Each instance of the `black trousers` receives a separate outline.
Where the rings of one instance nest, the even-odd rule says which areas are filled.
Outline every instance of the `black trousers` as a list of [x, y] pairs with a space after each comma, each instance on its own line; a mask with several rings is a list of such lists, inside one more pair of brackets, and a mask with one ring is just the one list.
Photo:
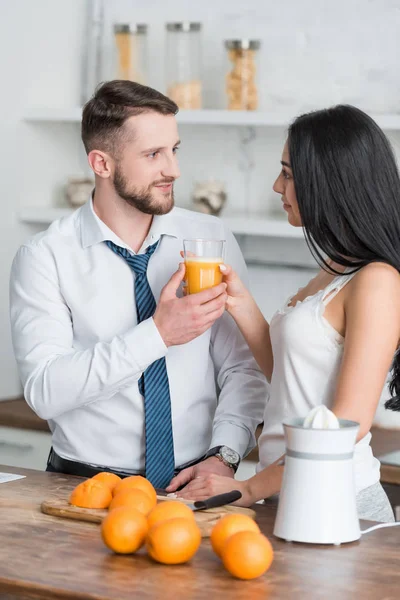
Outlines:
[[[136, 472], [127, 472], [111, 469], [107, 467], [97, 466], [93, 466], [83, 463], [62, 458], [51, 447], [48, 459], [46, 471], [67, 474], [89, 478], [103, 471], [114, 473], [123, 478], [133, 475], [141, 475], [145, 477], [145, 473], [140, 471]], [[174, 473], [175, 475], [184, 469], [199, 463], [204, 458], [203, 457], [187, 463], [177, 468]]]

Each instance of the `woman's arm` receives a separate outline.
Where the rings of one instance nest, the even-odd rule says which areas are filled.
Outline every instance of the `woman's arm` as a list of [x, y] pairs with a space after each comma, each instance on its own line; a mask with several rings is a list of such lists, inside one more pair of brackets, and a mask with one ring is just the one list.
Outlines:
[[[365, 436], [370, 430], [377, 406], [400, 339], [400, 274], [390, 266], [376, 263], [363, 268], [346, 289], [344, 304], [346, 326], [343, 358], [339, 372], [333, 406], [333, 411], [339, 418], [353, 420], [361, 424], [357, 440]], [[280, 459], [247, 481], [238, 481], [218, 476], [211, 476], [194, 480], [185, 490], [183, 497], [197, 499], [204, 499], [212, 495], [238, 489], [242, 492], [242, 499], [235, 504], [246, 506], [280, 491], [283, 473]]]
[[269, 329], [269, 325], [262, 314], [250, 292], [248, 291], [232, 268], [226, 265], [222, 265], [221, 269], [224, 275], [224, 280], [227, 284], [227, 291], [228, 297], [227, 306], [227, 310], [235, 321], [252, 352], [255, 359], [268, 380], [271, 380], [273, 365], [273, 357]]
[[343, 359], [338, 377], [332, 411], [340, 418], [360, 422], [358, 440], [365, 436], [370, 430], [380, 397], [398, 345], [400, 336], [400, 275], [393, 267], [380, 263], [372, 263], [361, 270], [347, 286], [344, 304], [346, 323]]
[[197, 477], [190, 482], [183, 490], [177, 493], [177, 497], [196, 500], [203, 500], [215, 495], [220, 494], [234, 490], [239, 490], [242, 494], [242, 498], [233, 504], [240, 506], [249, 506], [258, 501], [273, 495], [279, 492], [281, 488], [284, 467], [281, 458], [280, 459], [255, 475], [246, 481], [239, 481], [234, 479], [213, 474], [203, 477]]

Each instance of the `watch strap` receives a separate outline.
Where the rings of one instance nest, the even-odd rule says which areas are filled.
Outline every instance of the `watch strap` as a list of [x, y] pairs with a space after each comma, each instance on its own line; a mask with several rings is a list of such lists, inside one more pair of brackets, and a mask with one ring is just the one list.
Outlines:
[[215, 457], [219, 459], [223, 464], [233, 469], [233, 470], [236, 474], [240, 460], [237, 464], [233, 464], [229, 463], [224, 459], [220, 453], [220, 451], [223, 446], [224, 445], [220, 445], [210, 449], [205, 455], [203, 459], [204, 460], [211, 457]]
[[204, 456], [203, 460], [207, 460], [206, 459], [217, 455], [222, 447], [222, 445], [219, 445], [208, 450]]

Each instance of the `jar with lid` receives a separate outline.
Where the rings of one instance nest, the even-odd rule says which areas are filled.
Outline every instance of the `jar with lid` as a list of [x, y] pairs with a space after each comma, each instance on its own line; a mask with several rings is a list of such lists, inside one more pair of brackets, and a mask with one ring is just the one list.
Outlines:
[[239, 39], [237, 40], [225, 40], [225, 46], [229, 63], [229, 68], [226, 78], [226, 84], [227, 106], [229, 110], [256, 110], [258, 107], [258, 51], [260, 47], [260, 40]]
[[118, 79], [122, 79], [134, 81], [145, 85], [147, 81], [147, 25], [143, 24], [122, 23], [114, 24], [114, 36], [115, 40], [114, 55], [114, 77]]
[[196, 22], [175, 22], [177, 23], [166, 23], [167, 36], [166, 37], [166, 60], [167, 96], [171, 98], [181, 109], [200, 109], [202, 105], [201, 53], [201, 24]]

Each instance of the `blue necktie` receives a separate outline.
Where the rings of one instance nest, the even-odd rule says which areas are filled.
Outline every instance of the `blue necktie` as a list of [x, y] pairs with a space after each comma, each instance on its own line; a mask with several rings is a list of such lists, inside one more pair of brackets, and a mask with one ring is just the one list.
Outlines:
[[[165, 358], [161, 358], [152, 363], [144, 372], [139, 381], [139, 390], [144, 398], [145, 418], [145, 471], [146, 477], [155, 487], [164, 488], [169, 484], [174, 474], [175, 465], [169, 384]], [[156, 309], [156, 303], [147, 278], [147, 272], [148, 262], [158, 246], [158, 242], [149, 247], [145, 254], [131, 255], [127, 249], [118, 246], [109, 240], [106, 244], [126, 261], [135, 274], [135, 295], [138, 323], [152, 317]]]

